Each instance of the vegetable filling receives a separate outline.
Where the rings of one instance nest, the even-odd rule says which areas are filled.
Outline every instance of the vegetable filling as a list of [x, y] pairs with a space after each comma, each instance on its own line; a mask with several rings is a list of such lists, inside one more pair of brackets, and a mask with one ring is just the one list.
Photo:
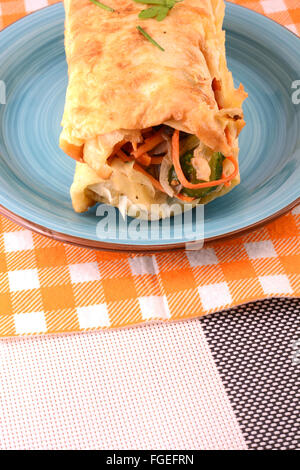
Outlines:
[[[155, 189], [186, 202], [189, 202], [200, 199], [224, 185], [229, 186], [231, 181], [238, 173], [238, 166], [236, 160], [231, 156], [226, 157], [220, 152], [214, 152], [201, 143], [196, 136], [175, 130], [168, 126], [162, 125], [141, 130], [142, 138], [140, 143], [123, 141], [120, 145], [116, 146], [113, 154], [108, 161], [108, 165], [113, 159], [118, 158], [124, 162], [134, 162], [133, 168], [148, 177]], [[227, 159], [233, 164], [233, 171], [229, 176], [225, 176], [224, 165]]]

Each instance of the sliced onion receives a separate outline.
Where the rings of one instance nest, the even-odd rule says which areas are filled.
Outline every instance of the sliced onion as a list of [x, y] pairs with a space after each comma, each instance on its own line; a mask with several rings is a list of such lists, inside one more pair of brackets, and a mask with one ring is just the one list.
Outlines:
[[156, 191], [149, 178], [145, 175], [134, 169], [133, 169], [131, 177], [134, 182], [146, 186], [150, 191], [152, 195], [153, 196], [154, 196]]
[[146, 186], [150, 191], [152, 195], [153, 196], [154, 196], [156, 191], [149, 178], [145, 175], [134, 169], [133, 166], [135, 162], [131, 162], [125, 163], [117, 159], [115, 159], [112, 164], [111, 167], [115, 170], [126, 175], [127, 176], [129, 180], [129, 184], [130, 184], [130, 180], [134, 181], [134, 183], [140, 184]]
[[98, 184], [91, 185], [90, 184], [89, 189], [95, 193], [99, 196], [105, 199], [110, 203], [112, 202], [112, 195], [110, 190], [101, 183], [96, 183]]
[[174, 192], [171, 186], [170, 186], [168, 178], [169, 178], [169, 172], [172, 166], [171, 151], [171, 144], [170, 139], [167, 139], [166, 144], [167, 142], [167, 148], [168, 152], [166, 156], [164, 157], [160, 166], [159, 182], [168, 196], [172, 197], [174, 196]]
[[128, 200], [127, 196], [123, 195], [119, 197], [119, 199], [118, 208], [124, 220], [125, 220], [127, 212]]

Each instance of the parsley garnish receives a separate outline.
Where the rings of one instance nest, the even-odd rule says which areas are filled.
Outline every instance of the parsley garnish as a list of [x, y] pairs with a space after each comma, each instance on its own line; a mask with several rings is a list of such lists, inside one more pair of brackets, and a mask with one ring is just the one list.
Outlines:
[[93, 3], [103, 9], [111, 12], [114, 12], [114, 9], [96, 0], [89, 0]]
[[160, 49], [161, 51], [165, 51], [165, 49], [164, 49], [152, 38], [151, 37], [142, 27], [138, 26], [137, 25], [137, 30], [149, 41], [154, 45]]
[[175, 5], [183, 0], [133, 0], [137, 3], [156, 5], [141, 11], [138, 16], [142, 19], [154, 18], [158, 21], [161, 21], [165, 19], [169, 12]]

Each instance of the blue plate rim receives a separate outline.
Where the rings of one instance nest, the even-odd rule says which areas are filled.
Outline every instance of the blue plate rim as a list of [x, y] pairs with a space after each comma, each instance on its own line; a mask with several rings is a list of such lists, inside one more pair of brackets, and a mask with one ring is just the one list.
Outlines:
[[[187, 249], [187, 242], [181, 242], [165, 245], [132, 245], [99, 241], [73, 236], [49, 229], [44, 226], [35, 223], [20, 216], [0, 205], [0, 214], [12, 221], [25, 228], [58, 241], [84, 248], [94, 249], [111, 252], [115, 251], [127, 253], [141, 253], [139, 252], [155, 253], [163, 251], [173, 251]], [[209, 243], [221, 240], [226, 240], [239, 237], [248, 233], [255, 229], [258, 229], [282, 216], [300, 204], [300, 197], [275, 213], [259, 221], [236, 230], [229, 232], [225, 234], [207, 238], [203, 241], [205, 245]]]
[[[79, 237], [60, 232], [39, 224], [21, 216], [0, 204], [0, 214], [12, 221], [25, 228], [58, 241], [59, 241], [86, 248], [108, 251], [131, 252], [152, 252], [181, 250], [186, 247], [186, 242], [168, 243], [153, 245], [140, 245], [136, 244], [132, 245], [125, 243], [119, 243], [103, 241], [99, 241], [92, 239]], [[230, 231], [214, 236], [209, 237], [204, 240], [205, 244], [219, 240], [226, 240], [240, 236], [259, 228], [285, 214], [296, 206], [300, 204], [300, 195], [285, 206], [264, 218], [255, 222], [235, 230]], [[244, 6], [227, 1], [225, 1], [226, 6], [237, 9], [245, 10], [250, 14], [257, 16], [265, 21], [282, 29], [300, 42], [300, 37], [285, 26], [267, 16], [253, 10]], [[0, 31], [0, 35], [7, 30], [22, 22], [27, 21], [32, 15], [37, 15], [44, 10], [57, 8], [62, 2], [60, 2], [40, 8], [9, 24]]]

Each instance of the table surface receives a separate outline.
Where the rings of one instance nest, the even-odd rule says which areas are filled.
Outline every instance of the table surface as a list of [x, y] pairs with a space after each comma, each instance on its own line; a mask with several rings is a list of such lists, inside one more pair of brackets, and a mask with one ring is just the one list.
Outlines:
[[297, 449], [297, 367], [300, 361], [300, 343], [296, 333], [299, 328], [300, 299], [271, 299], [254, 303], [228, 311], [206, 316], [201, 319], [177, 323], [146, 325], [128, 329], [52, 337], [0, 341], [0, 449], [245, 449]]

